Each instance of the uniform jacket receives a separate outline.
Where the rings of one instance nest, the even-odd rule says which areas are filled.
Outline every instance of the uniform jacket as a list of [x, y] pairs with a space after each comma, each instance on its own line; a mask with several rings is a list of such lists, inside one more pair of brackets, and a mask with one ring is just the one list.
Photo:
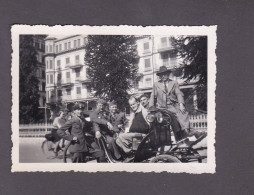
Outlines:
[[123, 129], [124, 129], [126, 122], [125, 114], [123, 112], [119, 112], [114, 115], [116, 116], [113, 116], [110, 112], [108, 118], [109, 122], [113, 125], [114, 129], [112, 129], [116, 132], [120, 132], [118, 131], [122, 130], [118, 128], [118, 125], [123, 125]]
[[108, 121], [107, 118], [108, 115], [103, 111], [100, 111], [96, 109], [95, 111], [94, 109], [94, 111], [90, 113], [90, 119], [93, 123], [93, 131], [95, 132], [100, 131], [100, 132], [102, 131], [110, 133], [110, 129], [109, 131], [106, 126]]
[[[161, 81], [155, 83], [154, 86], [150, 99], [149, 104], [150, 108], [152, 106], [157, 106], [162, 108], [166, 108], [167, 107], [167, 103], [183, 103], [184, 105], [184, 99], [183, 94], [180, 90], [178, 82], [173, 80], [169, 80], [167, 84], [167, 92], [166, 92], [164, 83]], [[167, 102], [167, 100], [168, 99], [172, 102]], [[156, 101], [157, 99], [157, 103]]]
[[[76, 116], [74, 116], [63, 125], [57, 132], [59, 136], [69, 141], [70, 141], [74, 138], [72, 137], [76, 137], [78, 138], [78, 142], [73, 144], [74, 145], [70, 145], [70, 152], [74, 152], [72, 153], [79, 152], [86, 152], [88, 151], [87, 144], [85, 140], [85, 138], [83, 128], [85, 124], [84, 123], [81, 119]], [[70, 129], [70, 134], [69, 136], [66, 132], [66, 130]]]

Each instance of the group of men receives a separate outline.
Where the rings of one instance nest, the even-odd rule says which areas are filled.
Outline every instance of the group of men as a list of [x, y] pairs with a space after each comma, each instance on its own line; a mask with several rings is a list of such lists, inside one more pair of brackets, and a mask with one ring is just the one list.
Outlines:
[[[125, 130], [126, 121], [124, 113], [118, 111], [116, 103], [114, 101], [109, 103], [109, 113], [105, 112], [104, 107], [105, 103], [104, 100], [99, 99], [95, 110], [90, 113], [90, 119], [92, 123], [92, 130], [96, 138], [100, 138], [102, 133], [106, 138], [106, 142], [108, 143], [109, 149], [116, 160], [122, 160], [122, 153], [129, 154], [132, 152], [132, 139], [138, 136], [145, 136], [149, 131], [149, 123], [146, 118], [149, 107], [154, 106], [166, 109], [175, 115], [181, 127], [183, 136], [184, 137], [188, 136], [189, 128], [189, 124], [188, 113], [185, 111], [183, 94], [180, 90], [178, 83], [170, 78], [170, 71], [165, 66], [161, 66], [157, 74], [161, 80], [155, 83], [152, 94], [149, 101], [149, 97], [143, 94], [138, 101], [135, 97], [131, 96], [129, 100], [129, 104], [132, 111], [129, 122], [129, 130]], [[93, 140], [94, 139], [87, 140], [85, 136], [84, 131], [88, 122], [82, 116], [82, 112], [79, 105], [73, 105], [73, 115], [71, 119], [67, 121], [58, 128], [57, 134], [61, 137], [74, 143], [70, 146], [70, 152], [73, 153], [73, 157], [72, 161], [77, 163], [84, 162], [87, 155], [97, 158], [97, 162], [104, 162], [106, 161], [104, 153]], [[118, 137], [114, 137], [117, 133]]]

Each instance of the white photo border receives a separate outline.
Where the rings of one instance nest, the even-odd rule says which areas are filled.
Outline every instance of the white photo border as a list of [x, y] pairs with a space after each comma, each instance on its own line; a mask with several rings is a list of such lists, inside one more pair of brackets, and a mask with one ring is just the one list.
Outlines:
[[[186, 173], [198, 174], [205, 173], [215, 173], [216, 169], [215, 150], [215, 131], [216, 127], [215, 112], [216, 105], [215, 102], [216, 80], [216, 53], [217, 37], [216, 33], [217, 27], [216, 25], [210, 26], [148, 26], [144, 27], [140, 26], [129, 26], [125, 25], [117, 26], [79, 26], [67, 25], [63, 26], [59, 25], [54, 26], [40, 25], [36, 25], [32, 26], [28, 25], [13, 25], [11, 29], [12, 45], [13, 52], [12, 55], [12, 65], [11, 69], [12, 81], [12, 125], [12, 141], [13, 145], [12, 152], [12, 172], [58, 172], [63, 171], [86, 172], [123, 172], [157, 172]], [[73, 163], [69, 164], [63, 163], [20, 163], [19, 160], [19, 35], [23, 34], [45, 34], [70, 35], [77, 34], [100, 35], [187, 35], [208, 36], [208, 45], [207, 49], [208, 57], [208, 101], [207, 130], [208, 134], [207, 141], [207, 163], [93, 163], [77, 164]]]

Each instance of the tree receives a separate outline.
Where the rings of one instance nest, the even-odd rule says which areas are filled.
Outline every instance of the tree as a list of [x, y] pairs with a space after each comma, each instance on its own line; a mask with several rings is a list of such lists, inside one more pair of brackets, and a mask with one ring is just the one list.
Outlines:
[[33, 44], [33, 35], [20, 35], [19, 50], [19, 67], [20, 65], [19, 74], [19, 117], [20, 123], [26, 124], [29, 123], [38, 122], [43, 116], [41, 116], [41, 112], [38, 107], [39, 107], [39, 81], [36, 76], [37, 66], [36, 50]]
[[190, 81], [196, 80], [196, 85], [195, 89], [197, 93], [198, 99], [198, 105], [199, 109], [203, 110], [207, 110], [207, 36], [180, 36], [182, 37], [178, 37], [172, 38], [172, 42], [177, 51], [179, 56], [182, 60], [181, 67], [182, 65], [183, 71], [183, 77], [187, 82]]
[[88, 74], [91, 80], [91, 86], [96, 90], [95, 96], [104, 98], [110, 101], [115, 100], [122, 109], [126, 105], [128, 96], [127, 91], [131, 86], [130, 80], [134, 79], [136, 75], [137, 71], [138, 58], [137, 51], [136, 41], [134, 36], [121, 36], [123, 35], [115, 36], [108, 35], [106, 36], [100, 36], [97, 35], [93, 36], [88, 36], [88, 42], [86, 46], [86, 51], [85, 60], [88, 67]]

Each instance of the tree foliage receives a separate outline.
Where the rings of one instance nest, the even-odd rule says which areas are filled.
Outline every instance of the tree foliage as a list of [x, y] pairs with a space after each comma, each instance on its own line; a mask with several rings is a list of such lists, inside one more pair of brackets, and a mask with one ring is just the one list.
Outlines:
[[172, 42], [177, 51], [179, 56], [182, 60], [181, 66], [183, 67], [183, 78], [187, 81], [191, 81], [196, 80], [196, 90], [198, 98], [198, 107], [203, 110], [207, 110], [207, 36], [180, 36], [182, 37], [177, 37], [172, 39]]
[[97, 35], [93, 36], [88, 36], [88, 42], [86, 46], [86, 51], [85, 60], [88, 67], [88, 75], [92, 81], [91, 86], [95, 89], [97, 97], [103, 97], [110, 101], [115, 100], [119, 106], [123, 106], [127, 101], [128, 96], [127, 91], [131, 86], [129, 81], [134, 78], [137, 72], [138, 55], [137, 54], [135, 38], [134, 36], [121, 36], [123, 35], [115, 36], [100, 36]]
[[39, 109], [39, 97], [40, 99], [39, 92], [39, 81], [36, 76], [36, 72], [37, 68], [36, 66], [37, 62], [36, 54], [36, 50], [33, 45], [33, 35], [20, 35], [19, 50], [19, 64], [20, 68], [19, 69], [19, 117], [20, 123], [26, 124], [29, 123], [38, 122], [41, 118], [41, 113]]

